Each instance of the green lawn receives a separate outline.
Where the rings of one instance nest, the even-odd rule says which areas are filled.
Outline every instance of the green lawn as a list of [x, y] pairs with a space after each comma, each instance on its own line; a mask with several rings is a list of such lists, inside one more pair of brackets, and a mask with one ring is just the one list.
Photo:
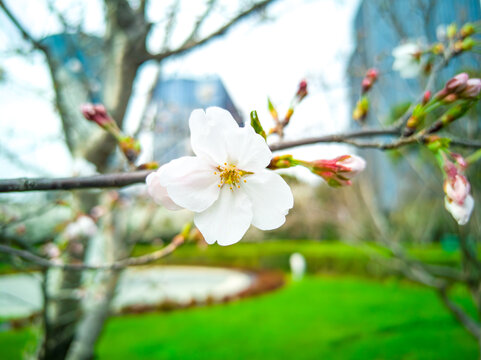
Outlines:
[[[122, 316], [110, 319], [97, 349], [99, 359], [329, 359], [477, 359], [477, 345], [443, 308], [435, 294], [428, 289], [393, 280], [381, 282], [348, 276], [311, 276], [298, 283], [291, 283], [282, 289], [272, 293], [228, 304], [172, 312]], [[16, 332], [0, 332], [0, 346], [4, 359], [20, 359], [24, 343], [32, 348], [35, 336], [29, 329]], [[467, 304], [468, 297], [459, 295], [458, 300]]]
[[[303, 253], [307, 259], [310, 272], [332, 273], [337, 275], [310, 276], [298, 283], [290, 283], [278, 291], [233, 303], [171, 312], [116, 317], [109, 321], [97, 349], [98, 359], [359, 359], [476, 359], [478, 351], [476, 343], [443, 307], [433, 291], [392, 277], [385, 278], [386, 272], [375, 266], [365, 251], [337, 242], [291, 241], [266, 242], [261, 244], [240, 243], [233, 247], [210, 246], [204, 250], [192, 245], [183, 246], [160, 263], [198, 264], [287, 270], [288, 258], [294, 250]], [[0, 331], [1, 359], [21, 359], [23, 354], [32, 352], [35, 348], [37, 332], [33, 327], [16, 331]], [[458, 266], [459, 253], [446, 251], [437, 246], [410, 248], [413, 255], [426, 261]], [[474, 313], [474, 309], [467, 294], [458, 293], [457, 300]], [[135, 255], [154, 250], [151, 246], [136, 246]], [[366, 250], [388, 255], [375, 246], [370, 245]], [[383, 275], [383, 281], [375, 275]], [[367, 278], [374, 275], [378, 280]]]
[[435, 294], [427, 289], [394, 281], [382, 283], [353, 277], [310, 277], [299, 283], [294, 283], [276, 292], [230, 304], [170, 313], [129, 316], [111, 319], [98, 346], [99, 359], [431, 359], [475, 359], [477, 355], [477, 345], [442, 307]]

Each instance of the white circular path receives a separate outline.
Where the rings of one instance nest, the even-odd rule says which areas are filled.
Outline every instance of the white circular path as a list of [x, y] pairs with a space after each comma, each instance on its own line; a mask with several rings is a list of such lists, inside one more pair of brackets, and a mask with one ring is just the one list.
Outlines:
[[[243, 272], [229, 269], [188, 266], [165, 266], [161, 267], [146, 267], [130, 268], [124, 271], [121, 277], [112, 306], [115, 311], [124, 307], [134, 305], [153, 305], [168, 301], [180, 304], [188, 304], [192, 302], [203, 302], [209, 299], [220, 300], [228, 296], [234, 295], [248, 288], [253, 281], [253, 277]], [[0, 276], [0, 317], [20, 317], [27, 316], [41, 309], [42, 301], [40, 286], [40, 275], [36, 273], [22, 273]]]

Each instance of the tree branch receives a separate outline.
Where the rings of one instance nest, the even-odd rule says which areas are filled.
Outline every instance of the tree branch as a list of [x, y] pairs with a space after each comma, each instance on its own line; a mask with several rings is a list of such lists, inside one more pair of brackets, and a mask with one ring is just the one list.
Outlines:
[[[46, 191], [47, 190], [66, 190], [96, 188], [112, 188], [121, 187], [144, 182], [146, 177], [151, 172], [150, 170], [125, 173], [117, 173], [85, 177], [53, 178], [26, 178], [6, 179], [0, 180], [0, 192]], [[386, 129], [367, 129], [341, 134], [336, 134], [291, 141], [284, 141], [270, 145], [270, 150], [275, 151], [282, 150], [299, 146], [321, 143], [342, 143], [352, 145], [359, 148], [373, 148], [381, 150], [390, 150], [416, 143], [423, 143], [426, 139], [427, 135], [420, 133], [404, 138], [398, 138], [389, 142], [363, 141], [355, 140], [359, 138], [365, 138], [381, 136], [394, 136], [399, 135], [399, 130], [392, 128]], [[459, 139], [453, 139], [451, 144], [462, 147], [475, 148], [481, 148], [481, 142]]]
[[467, 331], [477, 339], [481, 338], [481, 330], [480, 325], [473, 320], [470, 316], [466, 314], [464, 310], [452, 301], [449, 297], [445, 288], [440, 288], [438, 293], [443, 303], [450, 311], [457, 320], [465, 327]]
[[35, 48], [47, 53], [47, 48], [32, 36], [19, 21], [7, 7], [4, 2], [3, 0], [0, 0], [0, 8], [2, 8], [5, 14], [11, 21], [14, 25], [20, 32], [21, 33], [23, 38], [31, 43], [34, 47]]
[[100, 175], [85, 177], [55, 178], [57, 179], [47, 178], [40, 178], [32, 179], [26, 178], [8, 179], [0, 180], [0, 192], [42, 191], [49, 190], [69, 190], [76, 189], [99, 188], [120, 187], [145, 182], [145, 178], [152, 171], [146, 170], [127, 173], [120, 173]]
[[365, 129], [357, 131], [347, 133], [343, 134], [336, 134], [317, 137], [306, 138], [298, 140], [288, 141], [284, 141], [270, 145], [270, 149], [273, 151], [281, 150], [294, 147], [319, 143], [352, 143], [351, 139], [356, 138], [361, 138], [377, 136], [395, 136], [400, 134], [399, 129], [390, 128], [388, 129]]
[[207, 4], [207, 6], [205, 10], [199, 18], [197, 19], [195, 24], [190, 34], [186, 39], [181, 46], [181, 47], [188, 46], [190, 42], [195, 42], [197, 35], [198, 37], [198, 32], [204, 22], [210, 14], [214, 8], [217, 1], [218, 0], [209, 0]]
[[92, 265], [81, 263], [67, 263], [65, 264], [49, 260], [34, 254], [29, 251], [17, 249], [9, 246], [0, 244], [0, 252], [16, 256], [33, 263], [43, 268], [57, 268], [65, 270], [83, 271], [84, 270], [119, 270], [131, 266], [138, 266], [147, 264], [153, 262], [169, 255], [185, 242], [183, 237], [175, 237], [171, 243], [165, 247], [159, 250], [142, 256], [123, 259], [109, 264], [99, 265]]
[[398, 129], [403, 129], [406, 125], [415, 107], [418, 103], [422, 102], [424, 95], [427, 91], [433, 91], [434, 89], [436, 79], [438, 75], [449, 63], [451, 59], [459, 54], [450, 48], [441, 61], [434, 66], [429, 76], [425, 87], [423, 91], [419, 96], [418, 100], [412, 103], [408, 110], [395, 122], [394, 127]]
[[150, 60], [155, 60], [160, 61], [168, 57], [181, 54], [187, 52], [192, 49], [205, 44], [212, 40], [225, 34], [231, 27], [252, 14], [263, 9], [272, 3], [277, 0], [263, 0], [253, 5], [247, 9], [243, 11], [238, 14], [224, 25], [205, 37], [199, 40], [186, 43], [175, 49], [171, 50], [166, 50], [156, 54], [147, 54], [145, 61]]

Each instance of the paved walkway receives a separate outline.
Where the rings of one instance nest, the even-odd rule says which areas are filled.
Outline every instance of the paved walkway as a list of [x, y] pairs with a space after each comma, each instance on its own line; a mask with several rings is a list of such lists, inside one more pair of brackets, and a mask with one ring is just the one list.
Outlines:
[[[166, 266], [162, 267], [143, 267], [126, 269], [122, 276], [118, 288], [118, 292], [113, 302], [113, 308], [117, 310], [126, 306], [142, 304], [158, 304], [166, 301], [170, 301], [181, 304], [187, 304], [193, 301], [202, 302], [209, 298], [220, 300], [226, 296], [233, 295], [249, 287], [252, 281], [251, 276], [242, 272], [230, 269], [186, 266]], [[27, 316], [41, 308], [42, 302], [40, 287], [40, 276], [36, 273], [26, 273], [0, 276], [0, 317], [20, 317]]]

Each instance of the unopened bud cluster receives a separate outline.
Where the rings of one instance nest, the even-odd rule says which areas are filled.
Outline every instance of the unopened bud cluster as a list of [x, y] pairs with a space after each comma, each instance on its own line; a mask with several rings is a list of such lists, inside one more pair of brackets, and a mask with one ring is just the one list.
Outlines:
[[362, 96], [358, 101], [352, 115], [354, 120], [362, 122], [366, 119], [369, 109], [369, 100], [366, 96]]
[[268, 168], [273, 170], [282, 169], [293, 167], [298, 165], [303, 166], [310, 170], [314, 174], [323, 178], [329, 186], [335, 187], [348, 186], [352, 184], [351, 179], [364, 170], [366, 163], [364, 159], [355, 155], [344, 155], [331, 159], [322, 159], [311, 161], [307, 161], [296, 159], [294, 159], [292, 155], [283, 155], [273, 157], [268, 167]]
[[133, 164], [138, 157], [141, 151], [140, 144], [137, 140], [129, 136], [124, 135], [115, 122], [109, 115], [104, 105], [100, 104], [85, 104], [81, 106], [81, 111], [84, 117], [88, 120], [94, 122], [114, 136], [118, 143], [120, 148], [130, 163]]
[[411, 136], [423, 122], [427, 114], [441, 106], [448, 105], [448, 109], [441, 115], [437, 121], [423, 132], [427, 134], [431, 134], [436, 132], [463, 116], [467, 112], [479, 95], [481, 90], [481, 79], [477, 78], [470, 78], [467, 73], [460, 73], [447, 81], [443, 89], [432, 96], [430, 91], [426, 91], [421, 102], [415, 106], [407, 122], [402, 136]]
[[275, 123], [275, 126], [269, 130], [269, 134], [277, 133], [282, 139], [284, 133], [284, 128], [288, 125], [296, 107], [308, 94], [307, 85], [307, 80], [302, 80], [299, 84], [296, 92], [283, 119], [281, 120], [275, 107], [268, 97], [268, 109]]
[[115, 124], [114, 120], [108, 115], [107, 111], [104, 106], [105, 105], [99, 104], [92, 104], [88, 103], [81, 106], [81, 111], [84, 117], [88, 120], [94, 122], [103, 128], [107, 129], [108, 127], [116, 125]]
[[450, 24], [446, 29], [446, 36], [452, 46], [455, 53], [472, 50], [476, 43], [476, 42], [472, 36], [476, 34], [476, 33], [480, 33], [480, 29], [479, 24], [471, 23], [466, 23], [458, 30], [457, 24]]
[[364, 122], [366, 118], [369, 111], [369, 100], [366, 94], [367, 94], [377, 80], [379, 76], [378, 70], [374, 68], [370, 68], [367, 72], [361, 83], [361, 96], [357, 103], [352, 115], [353, 119], [360, 122]]
[[364, 94], [369, 91], [378, 78], [379, 74], [378, 70], [374, 68], [370, 68], [367, 72], [361, 83], [362, 89], [362, 94]]
[[307, 162], [307, 167], [315, 174], [322, 177], [326, 181], [329, 186], [335, 187], [348, 186], [352, 184], [351, 179], [361, 172], [365, 169], [366, 163], [364, 159], [358, 156], [352, 155], [344, 155], [328, 160], [318, 160], [308, 163]]
[[451, 158], [455, 161], [453, 162], [446, 158], [445, 159], [444, 167], [445, 177], [443, 189], [445, 193], [445, 207], [452, 215], [459, 225], [464, 225], [468, 222], [474, 207], [474, 200], [470, 193], [470, 184], [464, 173], [467, 164], [463, 157], [458, 154], [451, 153]]

